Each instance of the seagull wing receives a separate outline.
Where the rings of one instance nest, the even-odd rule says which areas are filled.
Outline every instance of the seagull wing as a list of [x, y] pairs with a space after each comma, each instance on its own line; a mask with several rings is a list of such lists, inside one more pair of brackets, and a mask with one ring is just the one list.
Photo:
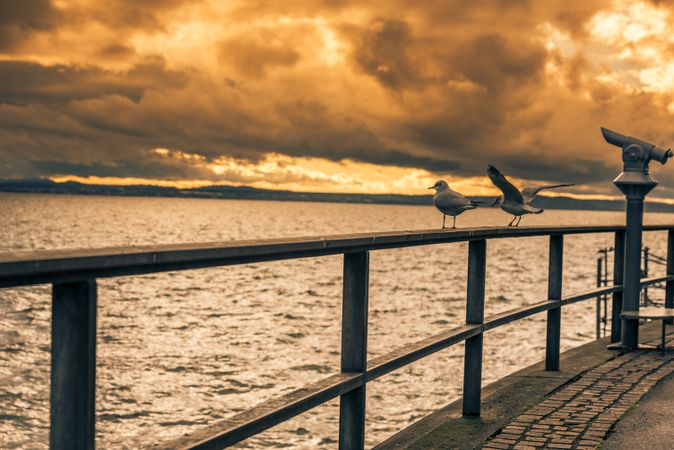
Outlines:
[[469, 205], [472, 203], [469, 199], [459, 192], [448, 189], [447, 196], [452, 199], [452, 200], [458, 204], [462, 204]]
[[519, 190], [511, 183], [506, 178], [500, 171], [493, 166], [489, 165], [488, 168], [487, 173], [493, 184], [501, 190], [504, 196], [504, 202], [524, 203], [523, 197]]
[[524, 199], [527, 203], [532, 201], [540, 191], [547, 189], [551, 189], [561, 187], [573, 186], [575, 184], [565, 183], [563, 184], [545, 185], [534, 187], [527, 187], [522, 190], [522, 195]]
[[450, 209], [463, 207], [471, 204], [470, 200], [468, 199], [458, 192], [447, 189], [437, 193], [434, 198], [435, 205], [439, 208], [446, 209]]

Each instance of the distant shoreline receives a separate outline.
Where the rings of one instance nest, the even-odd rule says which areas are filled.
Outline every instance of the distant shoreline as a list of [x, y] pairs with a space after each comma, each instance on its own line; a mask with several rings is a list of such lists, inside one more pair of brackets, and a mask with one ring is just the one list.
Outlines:
[[[300, 192], [260, 189], [243, 186], [213, 186], [187, 189], [142, 185], [121, 186], [113, 185], [91, 185], [73, 182], [57, 183], [50, 180], [0, 180], [0, 192], [22, 194], [94, 195], [130, 197], [221, 199], [238, 200], [297, 201], [310, 202], [396, 205], [414, 205], [427, 206], [432, 204], [432, 195], [378, 194], [352, 194], [330, 193]], [[620, 200], [584, 200], [567, 197], [553, 197], [539, 196], [534, 202], [538, 207], [564, 210], [625, 211], [625, 202]], [[674, 205], [647, 200], [645, 210], [649, 212], [674, 212]], [[487, 205], [494, 201], [495, 196], [470, 196], [472, 200], [482, 201]]]

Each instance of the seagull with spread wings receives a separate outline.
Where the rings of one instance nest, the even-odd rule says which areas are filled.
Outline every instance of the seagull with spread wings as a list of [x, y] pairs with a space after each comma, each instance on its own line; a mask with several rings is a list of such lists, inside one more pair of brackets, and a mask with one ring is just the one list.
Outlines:
[[506, 178], [498, 169], [491, 165], [488, 165], [487, 173], [493, 184], [501, 190], [503, 194], [496, 199], [492, 206], [498, 204], [501, 209], [515, 216], [507, 226], [518, 226], [521, 220], [522, 215], [527, 214], [539, 214], [543, 212], [543, 209], [535, 207], [530, 204], [539, 192], [543, 190], [561, 187], [573, 186], [573, 184], [564, 183], [564, 184], [545, 185], [534, 187], [526, 187], [521, 191], [512, 184]]

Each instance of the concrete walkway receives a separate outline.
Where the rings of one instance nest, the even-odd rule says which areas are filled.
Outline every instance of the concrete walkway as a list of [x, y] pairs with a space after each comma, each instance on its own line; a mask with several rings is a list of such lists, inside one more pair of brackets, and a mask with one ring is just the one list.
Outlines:
[[603, 449], [618, 450], [669, 450], [674, 449], [674, 435], [672, 423], [674, 419], [674, 377], [670, 376], [660, 382], [638, 402], [636, 406], [628, 412], [617, 424], [611, 432], [602, 446]]
[[[664, 355], [656, 350], [625, 352], [607, 350], [608, 339], [601, 339], [564, 352], [561, 356], [560, 371], [546, 372], [542, 362], [517, 372], [483, 388], [480, 417], [463, 417], [461, 398], [413, 424], [376, 446], [374, 450], [427, 449], [535, 449], [539, 448], [582, 449], [674, 449], [674, 426], [670, 426], [674, 412], [674, 376], [667, 378], [674, 370], [674, 350]], [[641, 343], [659, 343], [660, 322], [640, 326]], [[654, 395], [646, 396], [639, 406], [634, 406], [652, 389]], [[674, 335], [669, 334], [668, 346], [674, 345]], [[656, 395], [661, 389], [668, 396]], [[674, 328], [670, 326], [667, 331], [674, 332]]]
[[[641, 350], [624, 354], [589, 371], [550, 395], [543, 401], [518, 416], [484, 445], [484, 449], [503, 449], [532, 450], [540, 448], [590, 450], [601, 446], [607, 449], [622, 448], [629, 449], [642, 448], [646, 449], [673, 448], [671, 426], [662, 433], [669, 432], [668, 439], [659, 443], [668, 442], [667, 446], [646, 445], [638, 448], [635, 444], [650, 434], [651, 424], [639, 426], [640, 418], [634, 415], [634, 425], [625, 425], [618, 428], [624, 430], [616, 437], [610, 437], [611, 445], [602, 445], [610, 431], [623, 415], [634, 406], [658, 382], [674, 372], [674, 353], [663, 354], [656, 350]], [[668, 404], [669, 411], [674, 410], [674, 400]], [[649, 410], [655, 416], [657, 407], [653, 406]], [[622, 447], [614, 446], [617, 441], [621, 442]], [[670, 401], [674, 399], [674, 395], [670, 395]]]

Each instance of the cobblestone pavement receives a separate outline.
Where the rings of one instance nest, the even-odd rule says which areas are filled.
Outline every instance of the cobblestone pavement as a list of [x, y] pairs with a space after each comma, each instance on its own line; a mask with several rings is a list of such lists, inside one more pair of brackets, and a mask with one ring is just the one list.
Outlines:
[[591, 450], [599, 446], [610, 430], [623, 414], [659, 381], [674, 371], [674, 353], [663, 354], [655, 350], [639, 350], [622, 355], [585, 373], [576, 380], [565, 385], [545, 398], [542, 402], [519, 415], [496, 435], [487, 442], [483, 449], [505, 449], [530, 450], [542, 448]]

